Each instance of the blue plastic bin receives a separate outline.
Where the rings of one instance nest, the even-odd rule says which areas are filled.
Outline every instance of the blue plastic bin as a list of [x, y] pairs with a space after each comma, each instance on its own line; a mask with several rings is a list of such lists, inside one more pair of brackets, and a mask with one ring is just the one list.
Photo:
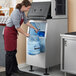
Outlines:
[[43, 37], [45, 36], [45, 32], [43, 31], [38, 31], [37, 35], [38, 33], [38, 36]]
[[35, 55], [40, 54], [40, 44], [39, 37], [36, 35], [31, 35], [28, 40], [28, 54], [31, 55]]

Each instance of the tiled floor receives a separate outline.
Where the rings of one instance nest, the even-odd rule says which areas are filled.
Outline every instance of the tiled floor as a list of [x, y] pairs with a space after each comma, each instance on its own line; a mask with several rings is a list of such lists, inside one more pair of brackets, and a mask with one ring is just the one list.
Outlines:
[[[27, 72], [36, 74], [42, 76], [65, 76], [65, 74], [64, 73], [60, 71], [59, 66], [56, 66], [49, 69], [51, 70], [48, 70], [48, 73], [51, 75], [43, 75], [44, 71], [45, 70], [40, 68], [34, 67], [33, 68], [34, 72], [30, 72], [30, 70], [29, 72], [30, 66], [25, 66], [27, 67], [20, 68], [20, 70]], [[0, 72], [5, 71], [5, 68], [0, 66]], [[66, 76], [76, 76], [76, 75], [67, 74]]]
[[[59, 66], [54, 66], [56, 67], [49, 68], [51, 69], [47, 72], [51, 75], [45, 75], [48, 76], [65, 76], [64, 73], [60, 71]], [[42, 74], [45, 72], [43, 71], [45, 70], [40, 68], [34, 67], [33, 66], [34, 72], [30, 72], [31, 73], [37, 74], [42, 76], [46, 76]], [[27, 66], [27, 67], [20, 68], [20, 70], [27, 72], [29, 72], [29, 71], [30, 67], [31, 66]]]

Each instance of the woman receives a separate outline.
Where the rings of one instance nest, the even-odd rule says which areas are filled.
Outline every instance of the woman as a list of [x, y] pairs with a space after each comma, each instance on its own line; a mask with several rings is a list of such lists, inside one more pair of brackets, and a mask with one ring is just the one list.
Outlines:
[[22, 33], [22, 34], [27, 37], [30, 35], [26, 33], [21, 29], [21, 27], [20, 26], [24, 20], [24, 23], [28, 26], [32, 28], [37, 32], [38, 32], [38, 29], [37, 29], [28, 22], [30, 21], [27, 20], [24, 12], [30, 11], [29, 10], [31, 6], [31, 3], [27, 0], [24, 1], [22, 1], [22, 3], [16, 5], [16, 8], [12, 13], [6, 24], [6, 26], [4, 30], [4, 41], [6, 53], [6, 76], [11, 76], [11, 74], [18, 71], [19, 70], [17, 64], [16, 56], [17, 48], [17, 36], [18, 32]]

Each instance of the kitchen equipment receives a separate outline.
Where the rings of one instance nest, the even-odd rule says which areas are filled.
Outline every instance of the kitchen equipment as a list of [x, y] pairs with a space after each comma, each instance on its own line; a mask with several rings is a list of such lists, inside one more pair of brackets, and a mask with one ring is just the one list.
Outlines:
[[68, 21], [67, 14], [67, 0], [33, 0], [32, 5], [28, 13], [28, 14], [27, 18], [31, 20], [29, 22], [40, 31], [37, 34], [32, 28], [28, 27], [28, 31], [27, 32], [32, 35], [37, 35], [39, 36], [40, 44], [40, 54], [34, 55], [35, 56], [29, 55], [28, 54], [28, 45], [29, 47], [28, 43], [30, 42], [28, 38], [27, 37], [26, 43], [27, 41], [26, 45], [27, 43], [27, 47], [26, 51], [27, 49], [26, 58], [26, 63], [31, 66], [31, 72], [33, 67], [34, 66], [38, 67], [43, 68], [45, 69], [45, 73], [43, 74], [47, 75], [48, 74], [47, 71], [48, 68], [56, 65], [60, 64], [60, 33], [64, 33], [67, 32], [68, 28], [67, 24], [68, 26], [67, 19]]
[[63, 71], [63, 72], [72, 74], [76, 75], [76, 60], [75, 62], [76, 54], [76, 32], [71, 32], [69, 33], [62, 34], [60, 35], [61, 37], [61, 71]]

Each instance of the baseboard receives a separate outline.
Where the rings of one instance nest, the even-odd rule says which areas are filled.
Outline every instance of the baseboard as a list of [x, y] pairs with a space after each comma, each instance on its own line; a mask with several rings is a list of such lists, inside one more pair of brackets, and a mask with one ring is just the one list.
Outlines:
[[25, 63], [21, 64], [18, 64], [18, 68], [21, 68], [29, 66]]

